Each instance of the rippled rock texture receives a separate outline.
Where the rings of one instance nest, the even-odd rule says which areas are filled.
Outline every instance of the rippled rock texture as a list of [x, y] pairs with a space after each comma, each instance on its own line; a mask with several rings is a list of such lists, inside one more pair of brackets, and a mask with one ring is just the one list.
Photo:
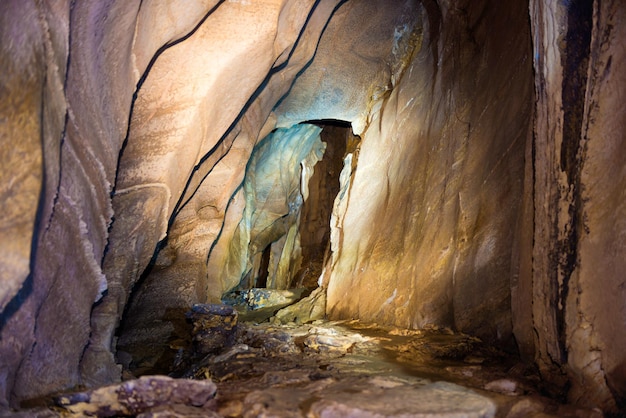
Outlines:
[[[448, 327], [507, 349], [536, 364], [554, 396], [567, 396], [571, 402], [618, 413], [626, 408], [625, 300], [626, 129], [621, 100], [626, 94], [624, 38], [626, 6], [622, 1], [576, 0], [471, 0], [203, 0], [181, 7], [177, 1], [61, 1], [4, 0], [0, 10], [0, 409], [16, 408], [23, 401], [81, 385], [93, 387], [121, 380], [121, 365], [140, 360], [116, 348], [132, 344], [148, 346], [164, 358], [174, 356], [189, 328], [184, 315], [194, 304], [219, 303], [226, 290], [259, 287], [321, 286], [296, 308], [276, 314], [275, 322], [304, 322], [325, 315], [335, 319], [353, 318], [406, 328]], [[345, 403], [307, 405], [315, 413], [357, 406]], [[502, 392], [518, 391], [505, 381], [490, 386]], [[324, 134], [324, 125], [346, 128], [344, 134]], [[328, 202], [336, 196], [317, 217], [310, 213], [318, 202]]]

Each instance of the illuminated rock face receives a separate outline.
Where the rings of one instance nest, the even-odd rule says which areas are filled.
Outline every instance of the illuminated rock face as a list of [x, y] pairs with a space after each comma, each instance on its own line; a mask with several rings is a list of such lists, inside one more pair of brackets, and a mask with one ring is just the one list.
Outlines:
[[[169, 223], [195, 194], [199, 184], [236, 142], [246, 147], [241, 161], [234, 154], [235, 166], [227, 166], [230, 176], [219, 195], [210, 195], [217, 213], [209, 213], [207, 201], [198, 206], [192, 201], [190, 210], [202, 211], [206, 217], [218, 216], [218, 223], [230, 196], [225, 192], [238, 187], [246, 161], [271, 108], [288, 87], [287, 82], [311, 57], [321, 24], [310, 26], [312, 39], [304, 35], [298, 52], [293, 50], [314, 2], [267, 1], [259, 3], [231, 2], [213, 11], [204, 23], [185, 41], [163, 51], [148, 73], [135, 101], [127, 143], [120, 158], [115, 193], [111, 202], [118, 221], [112, 224], [108, 252], [104, 259], [104, 269], [109, 285], [109, 294], [94, 311], [92, 321], [95, 331], [83, 362], [85, 376], [95, 377], [95, 382], [106, 382], [119, 373], [109, 352], [114, 330], [123, 311], [128, 294], [150, 261], [157, 243], [166, 237]], [[200, 246], [219, 234], [219, 229], [208, 229], [205, 221], [198, 225], [193, 222], [180, 231], [176, 225], [172, 240], [175, 247], [182, 246], [172, 261], [174, 269], [162, 272], [162, 277], [187, 276], [189, 281], [161, 289], [178, 301], [171, 308], [180, 307], [180, 300], [203, 301], [207, 288], [192, 282], [206, 273], [198, 260], [205, 261], [210, 244], [197, 247], [190, 235], [179, 237], [192, 229], [201, 239]], [[327, 19], [332, 8], [328, 6], [317, 11], [318, 19]], [[165, 309], [169, 304], [156, 303], [157, 309]], [[216, 101], [214, 97], [228, 97], [227, 101]], [[274, 85], [278, 79], [279, 83], [273, 89], [261, 87]], [[177, 296], [178, 288], [184, 288], [183, 295]], [[171, 72], [172, 67], [179, 67], [181, 71]], [[258, 93], [256, 102], [249, 99]]]
[[[559, 387], [571, 383], [571, 401], [617, 411], [626, 396], [624, 238], [626, 213], [625, 120], [619, 113], [626, 83], [621, 67], [626, 59], [621, 43], [626, 6], [618, 1], [420, 1], [347, 0], [326, 0], [200, 1], [181, 9], [174, 1], [145, 2], [43, 2], [8, 0], [0, 4], [0, 161], [0, 206], [0, 407], [79, 384], [96, 385], [120, 379], [114, 356], [114, 334], [133, 291], [120, 339], [134, 345], [170, 336], [185, 310], [194, 302], [217, 302], [224, 291], [237, 285], [269, 244], [291, 260], [298, 215], [287, 208], [307, 193], [305, 177], [322, 152], [318, 140], [283, 149], [288, 165], [268, 150], [268, 179], [284, 171], [284, 194], [262, 185], [268, 199], [254, 199], [255, 187], [244, 180], [260, 176], [252, 152], [272, 130], [311, 120], [339, 119], [350, 123], [362, 140], [348, 145], [337, 198], [332, 210], [330, 254], [321, 281], [326, 292], [327, 315], [408, 327], [449, 326], [500, 344], [518, 347], [525, 358], [535, 359], [545, 379]], [[281, 230], [275, 221], [293, 215]], [[262, 209], [270, 199], [271, 213]]]
[[301, 207], [308, 194], [301, 191], [301, 184], [308, 184], [309, 179], [306, 173], [321, 159], [325, 150], [325, 144], [321, 142], [319, 135], [321, 128], [313, 125], [303, 124], [287, 129], [280, 129], [267, 136], [254, 150], [247, 166], [243, 189], [246, 207], [232, 239], [224, 267], [220, 269], [225, 291], [236, 287], [252, 269], [253, 259], [260, 256], [265, 248], [285, 237], [285, 241], [278, 254], [277, 266], [266, 280], [269, 288], [286, 289], [299, 266], [300, 261], [297, 256], [299, 249], [298, 229]]
[[[490, 5], [464, 16], [453, 10], [426, 13], [422, 19], [426, 24], [420, 49], [409, 60], [402, 76], [389, 82], [391, 89], [372, 103], [371, 121], [363, 133], [359, 154], [353, 156], [353, 169], [345, 195], [337, 205], [345, 205], [345, 211], [336, 219], [337, 237], [341, 243], [334, 255], [328, 279], [328, 312], [334, 317], [356, 317], [369, 321], [416, 328], [431, 324], [450, 326], [492, 341], [512, 338], [510, 299], [510, 278], [518, 275], [513, 244], [521, 211], [524, 170], [524, 150], [531, 120], [532, 74], [527, 22], [515, 18], [524, 13], [524, 4], [502, 6]], [[492, 30], [500, 33], [499, 39], [491, 39]], [[480, 20], [474, 13], [482, 13]]]

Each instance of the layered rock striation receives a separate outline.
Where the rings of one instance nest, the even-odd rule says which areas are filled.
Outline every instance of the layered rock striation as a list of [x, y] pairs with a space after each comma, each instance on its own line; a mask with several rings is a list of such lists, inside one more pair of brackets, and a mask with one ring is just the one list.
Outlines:
[[[626, 213], [625, 122], [620, 109], [626, 80], [619, 68], [626, 58], [621, 42], [626, 6], [616, 0], [539, 1], [397, 0], [391, 5], [384, 0], [205, 0], [180, 8], [176, 2], [69, 1], [47, 2], [7, 0], [0, 4], [0, 198], [0, 408], [17, 407], [22, 401], [80, 385], [97, 386], [121, 379], [115, 355], [118, 339], [128, 345], [161, 344], [161, 354], [180, 333], [185, 311], [195, 303], [216, 303], [227, 290], [249, 284], [265, 268], [268, 287], [287, 288], [300, 273], [300, 242], [322, 244], [312, 236], [331, 237], [315, 299], [326, 300], [326, 315], [405, 327], [446, 326], [512, 349], [537, 365], [544, 379], [573, 402], [610, 411], [624, 410], [626, 395], [624, 239]], [[361, 139], [346, 138], [343, 170], [336, 170], [337, 191], [328, 231], [302, 224], [301, 203], [315, 200], [326, 191], [307, 185], [324, 150], [317, 127], [302, 122], [339, 119]]]

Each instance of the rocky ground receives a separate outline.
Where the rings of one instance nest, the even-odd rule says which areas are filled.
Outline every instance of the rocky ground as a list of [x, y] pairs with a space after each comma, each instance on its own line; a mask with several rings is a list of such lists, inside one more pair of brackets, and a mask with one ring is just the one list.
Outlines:
[[242, 324], [236, 345], [219, 355], [207, 357], [192, 370], [193, 376], [210, 378], [217, 386], [215, 409], [220, 415], [230, 417], [339, 417], [508, 417], [549, 416], [568, 417], [602, 416], [600, 412], [577, 409], [559, 404], [541, 395], [538, 379], [534, 371], [517, 362], [513, 358], [483, 344], [477, 339], [442, 329], [413, 331], [367, 325], [356, 322], [337, 322], [317, 321], [312, 324], [300, 325]]
[[66, 416], [95, 415], [99, 416], [182, 417], [453, 417], [602, 417], [602, 412], [573, 408], [541, 395], [544, 391], [534, 370], [475, 338], [445, 329], [407, 330], [366, 325], [355, 321], [328, 322], [319, 320], [309, 324], [238, 323], [230, 347], [195, 357], [193, 364], [179, 365], [178, 380], [165, 377], [145, 377], [95, 391], [56, 397]]

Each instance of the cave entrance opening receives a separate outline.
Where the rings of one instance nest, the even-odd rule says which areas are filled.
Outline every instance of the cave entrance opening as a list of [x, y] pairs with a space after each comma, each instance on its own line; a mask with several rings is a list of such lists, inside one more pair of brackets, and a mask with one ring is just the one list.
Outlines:
[[[301, 180], [300, 189], [303, 199], [296, 215], [297, 239], [298, 244], [290, 248], [291, 254], [287, 255], [292, 259], [288, 280], [277, 280], [278, 262], [284, 257], [285, 243], [289, 238], [287, 233], [269, 243], [254, 256], [252, 268], [241, 282], [239, 289], [262, 288], [278, 289], [295, 288], [303, 288], [310, 291], [316, 288], [325, 263], [330, 255], [331, 220], [334, 202], [340, 188], [339, 176], [342, 170], [346, 153], [358, 143], [360, 138], [352, 133], [351, 123], [341, 120], [326, 119], [302, 122], [321, 128], [320, 139], [326, 144], [323, 156], [314, 166], [311, 175], [301, 175]], [[304, 162], [300, 170], [306, 170]]]
[[340, 189], [340, 174], [343, 168], [344, 158], [349, 149], [360, 139], [352, 133], [352, 125], [348, 122], [337, 120], [307, 121], [323, 129], [320, 134], [321, 140], [327, 144], [323, 159], [317, 163], [308, 184], [309, 196], [302, 205], [299, 229], [302, 258], [301, 267], [296, 276], [295, 287], [315, 288], [318, 284], [318, 280], [330, 255], [331, 218], [335, 201]]

